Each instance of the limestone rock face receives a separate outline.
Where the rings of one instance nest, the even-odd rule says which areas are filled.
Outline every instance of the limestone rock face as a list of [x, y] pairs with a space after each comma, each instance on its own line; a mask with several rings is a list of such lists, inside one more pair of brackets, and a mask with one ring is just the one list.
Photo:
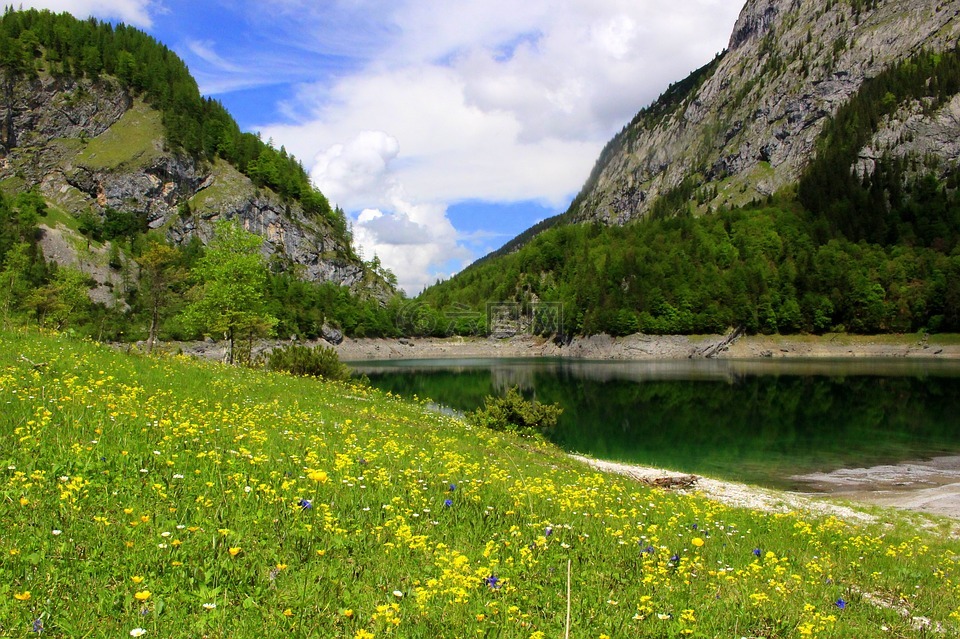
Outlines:
[[[748, 0], [734, 29], [726, 52], [694, 82], [692, 88], [656, 117], [638, 117], [609, 146], [572, 210], [574, 220], [622, 224], [645, 216], [657, 198], [689, 180], [699, 186], [710, 186], [711, 195], [701, 208], [742, 204], [795, 183], [808, 163], [825, 122], [857, 91], [864, 81], [921, 49], [935, 51], [955, 47], [960, 36], [960, 3], [929, 0], [877, 0], [856, 11], [852, 3], [823, 0]], [[958, 105], [955, 101], [939, 113], [925, 116], [921, 107], [899, 115], [864, 153], [862, 171], [879, 150], [933, 153], [947, 161], [957, 161]], [[911, 142], [899, 146], [900, 138]]]
[[[134, 98], [108, 78], [97, 81], [44, 77], [7, 82], [0, 101], [0, 180], [13, 189], [38, 187], [47, 200], [70, 213], [102, 215], [107, 208], [133, 212], [145, 217], [152, 228], [163, 231], [175, 243], [187, 243], [194, 235], [206, 243], [211, 238], [216, 220], [236, 220], [248, 230], [264, 237], [263, 252], [269, 259], [280, 261], [306, 280], [330, 282], [356, 289], [372, 285], [364, 266], [328, 220], [306, 215], [298, 203], [285, 201], [269, 189], [260, 189], [231, 165], [219, 160], [212, 164], [166, 149], [160, 114]], [[388, 292], [374, 281], [375, 295], [385, 297]]]

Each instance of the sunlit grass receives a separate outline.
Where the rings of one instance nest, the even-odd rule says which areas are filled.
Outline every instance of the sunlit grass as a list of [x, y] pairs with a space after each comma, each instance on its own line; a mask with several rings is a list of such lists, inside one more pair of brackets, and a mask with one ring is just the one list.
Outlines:
[[131, 356], [61, 337], [9, 332], [0, 334], [0, 489], [4, 524], [0, 532], [0, 636], [44, 636], [251, 637], [562, 637], [565, 625], [568, 560], [571, 566], [572, 637], [867, 637], [924, 636], [913, 617], [923, 617], [953, 636], [958, 629], [957, 542], [936, 533], [894, 526], [857, 527], [837, 519], [743, 511], [701, 498], [647, 489], [627, 479], [595, 473], [545, 444], [476, 429], [415, 404], [357, 385], [333, 384], [168, 358]]

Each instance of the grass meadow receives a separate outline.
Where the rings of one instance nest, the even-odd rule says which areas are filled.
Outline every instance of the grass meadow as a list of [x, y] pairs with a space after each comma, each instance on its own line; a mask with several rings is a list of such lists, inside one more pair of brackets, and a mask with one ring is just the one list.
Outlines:
[[940, 527], [922, 528], [902, 514], [883, 513], [880, 524], [865, 526], [805, 513], [775, 514], [733, 508], [696, 496], [651, 489], [625, 478], [593, 472], [546, 443], [483, 430], [360, 385], [328, 383], [165, 356], [149, 357], [36, 331], [0, 331], [0, 637], [264, 638], [268, 637], [441, 638], [801, 637], [846, 638], [957, 636], [960, 632], [960, 544]]

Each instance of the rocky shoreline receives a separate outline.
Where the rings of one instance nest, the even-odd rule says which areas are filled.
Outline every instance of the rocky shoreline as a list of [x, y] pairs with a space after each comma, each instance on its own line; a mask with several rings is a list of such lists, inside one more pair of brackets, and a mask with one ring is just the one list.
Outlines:
[[960, 341], [953, 336], [884, 335], [880, 336], [827, 335], [821, 336], [654, 336], [638, 334], [619, 338], [603, 335], [575, 338], [568, 343], [527, 335], [503, 339], [481, 338], [460, 338], [346, 339], [334, 347], [342, 360], [349, 361], [408, 359], [511, 358], [564, 358], [588, 360], [663, 360], [708, 358], [729, 359], [786, 358], [909, 358], [960, 359]]
[[[931, 360], [960, 360], [960, 337], [953, 335], [940, 336], [898, 335], [862, 336], [839, 334], [816, 336], [739, 336], [735, 335], [685, 336], [658, 336], [638, 334], [624, 337], [601, 335], [574, 338], [568, 342], [528, 335], [523, 335], [502, 339], [474, 337], [426, 338], [344, 338], [337, 345], [323, 339], [298, 343], [308, 346], [321, 345], [334, 348], [343, 362], [410, 359], [562, 358], [578, 360], [639, 361], [706, 359], [744, 360], [759, 359], [905, 358]], [[158, 348], [208, 359], [226, 359], [226, 343], [209, 340], [200, 342], [168, 342]], [[253, 356], [293, 342], [284, 340], [258, 342]]]

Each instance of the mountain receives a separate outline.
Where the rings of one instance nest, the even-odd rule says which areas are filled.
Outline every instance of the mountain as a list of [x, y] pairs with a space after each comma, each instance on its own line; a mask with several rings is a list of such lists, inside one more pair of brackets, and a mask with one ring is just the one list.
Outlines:
[[[697, 72], [640, 115], [613, 140], [569, 213], [574, 220], [620, 224], [647, 216], [659, 200], [687, 186], [710, 187], [710, 193], [695, 202], [698, 211], [743, 204], [796, 184], [813, 156], [826, 124], [868, 79], [922, 51], [943, 51], [955, 46], [960, 35], [960, 4], [925, 0], [878, 1], [854, 0], [750, 0], [742, 11], [725, 52], [711, 64]], [[955, 163], [958, 157], [956, 114], [960, 112], [960, 102], [952, 101], [930, 114], [910, 101], [877, 127], [874, 141], [862, 149], [863, 166], [882, 152], [932, 154]], [[898, 144], [908, 131], [912, 140], [909, 144]]]
[[327, 282], [351, 288], [354, 293], [386, 297], [395, 291], [355, 254], [343, 212], [332, 209], [322, 194], [314, 189], [301, 165], [282, 148], [277, 150], [252, 134], [244, 133], [219, 103], [202, 97], [186, 66], [170, 50], [137, 29], [46, 12], [8, 10], [0, 22], [0, 66], [3, 72], [3, 90], [0, 96], [0, 186], [8, 194], [36, 188], [55, 215], [43, 222], [41, 244], [48, 259], [80, 267], [98, 280], [99, 300], [110, 304], [106, 290], [119, 287], [120, 273], [104, 268], [102, 255], [107, 249], [86, 241], [87, 251], [74, 250], [84, 243], [77, 231], [94, 229], [93, 240], [102, 240], [102, 228], [119, 215], [140, 231], [155, 230], [182, 247], [195, 238], [208, 243], [217, 220], [233, 220], [265, 239], [261, 249], [273, 266], [312, 282]]
[[748, 0], [725, 50], [641, 111], [604, 149], [585, 185], [567, 212], [530, 230], [450, 280], [427, 289], [418, 299], [437, 313], [481, 311], [492, 302], [515, 305], [530, 329], [544, 333], [703, 333], [741, 327], [750, 332], [862, 332], [960, 330], [960, 5], [951, 2], [855, 0]]

